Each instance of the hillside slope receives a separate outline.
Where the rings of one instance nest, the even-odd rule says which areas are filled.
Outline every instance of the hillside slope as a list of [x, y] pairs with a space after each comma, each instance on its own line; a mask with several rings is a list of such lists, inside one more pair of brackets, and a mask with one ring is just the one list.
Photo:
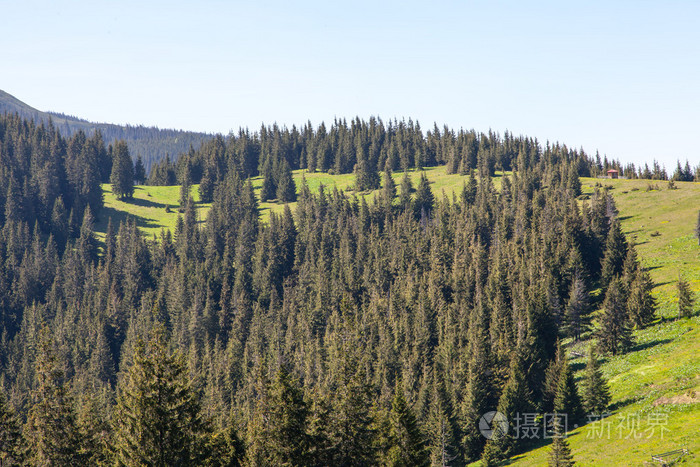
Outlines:
[[[584, 192], [591, 192], [597, 182], [610, 187], [615, 198], [623, 229], [627, 236], [635, 241], [641, 262], [648, 269], [656, 285], [654, 292], [662, 319], [647, 329], [634, 332], [635, 346], [628, 354], [607, 358], [601, 367], [610, 384], [612, 399], [612, 415], [602, 422], [591, 423], [570, 432], [569, 442], [577, 465], [641, 466], [651, 462], [651, 456], [685, 448], [691, 453], [682, 459], [681, 465], [698, 465], [700, 458], [700, 317], [697, 310], [693, 318], [678, 320], [676, 283], [680, 274], [689, 281], [697, 299], [700, 299], [700, 247], [693, 231], [700, 207], [700, 183], [676, 183], [678, 190], [669, 190], [667, 182], [651, 182], [644, 180], [608, 180], [582, 179]], [[549, 449], [546, 445], [512, 459], [515, 465], [546, 465]], [[571, 361], [581, 378], [586, 359], [576, 358]], [[590, 342], [584, 342], [571, 349], [584, 353]]]
[[[572, 431], [569, 441], [575, 458], [579, 465], [644, 465], [654, 455], [683, 448], [690, 449], [690, 455], [685, 457], [686, 466], [700, 460], [700, 317], [697, 312], [693, 318], [677, 320], [676, 282], [680, 273], [689, 281], [696, 296], [700, 301], [700, 247], [693, 231], [700, 206], [700, 183], [680, 182], [676, 190], [667, 190], [667, 183], [641, 180], [610, 180], [583, 178], [582, 182], [584, 194], [592, 192], [596, 184], [608, 185], [615, 198], [623, 228], [628, 237], [636, 242], [641, 263], [648, 268], [656, 285], [654, 291], [661, 319], [647, 329], [635, 332], [635, 345], [631, 352], [619, 356], [607, 357], [601, 368], [609, 380], [612, 394], [612, 415], [603, 422], [592, 423]], [[173, 228], [177, 217], [177, 209], [165, 214], [165, 205], [176, 207], [179, 194], [179, 187], [144, 187], [136, 192], [139, 202], [123, 203], [106, 194], [107, 212], [117, 216], [134, 215], [143, 231], [150, 235], [163, 228]], [[294, 176], [298, 188], [304, 178], [312, 191], [317, 191], [320, 185], [335, 187], [351, 196], [364, 196], [370, 202], [376, 192], [352, 192], [353, 176], [295, 171]], [[443, 190], [449, 198], [460, 191], [467, 177], [446, 173], [443, 166], [425, 170], [434, 192], [439, 198]], [[549, 448], [545, 445], [511, 459], [517, 465], [546, 465]], [[266, 217], [271, 212], [280, 212], [284, 205], [272, 202], [260, 204], [261, 216]], [[571, 358], [580, 379], [585, 363], [585, 358]], [[585, 341], [567, 350], [586, 353], [590, 341]], [[199, 205], [200, 219], [204, 219], [209, 205]], [[263, 181], [258, 177], [252, 181], [258, 194]], [[420, 172], [411, 172], [414, 187]], [[98, 224], [98, 229], [106, 228], [106, 218]], [[398, 184], [402, 174], [393, 174]], [[498, 176], [494, 184], [499, 187], [500, 180]]]
[[0, 90], [0, 114], [9, 113], [16, 113], [24, 118], [45, 122], [51, 120], [64, 136], [69, 136], [81, 130], [89, 134], [97, 130], [101, 131], [106, 143], [111, 144], [116, 140], [123, 139], [127, 141], [131, 153], [134, 158], [140, 153], [148, 170], [151, 164], [163, 158], [168, 154], [174, 159], [180, 154], [189, 150], [190, 146], [197, 148], [205, 141], [211, 138], [210, 134], [142, 126], [125, 126], [106, 123], [97, 123], [58, 113], [40, 111], [4, 91]]

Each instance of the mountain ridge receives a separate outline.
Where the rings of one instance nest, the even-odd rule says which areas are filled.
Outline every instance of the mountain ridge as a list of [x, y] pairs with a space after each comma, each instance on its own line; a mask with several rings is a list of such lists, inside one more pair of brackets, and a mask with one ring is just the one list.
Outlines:
[[82, 130], [88, 135], [100, 130], [107, 144], [111, 144], [120, 139], [125, 139], [129, 147], [132, 158], [136, 158], [140, 153], [147, 170], [153, 164], [168, 156], [173, 160], [177, 159], [179, 155], [189, 150], [191, 145], [195, 150], [204, 142], [212, 138], [213, 134], [172, 129], [163, 129], [141, 125], [123, 125], [100, 122], [94, 122], [74, 116], [52, 111], [41, 111], [3, 90], [0, 90], [0, 114], [8, 113], [17, 114], [23, 118], [45, 123], [50, 120], [64, 136], [69, 136]]

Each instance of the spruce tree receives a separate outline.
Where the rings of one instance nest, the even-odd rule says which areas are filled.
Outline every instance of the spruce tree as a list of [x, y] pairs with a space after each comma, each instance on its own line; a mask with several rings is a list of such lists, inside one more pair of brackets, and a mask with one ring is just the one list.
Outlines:
[[608, 386], [599, 367], [599, 363], [595, 349], [592, 345], [589, 349], [589, 353], [582, 385], [582, 390], [585, 408], [588, 413], [597, 414], [603, 414], [607, 409], [610, 399], [610, 395]]
[[573, 457], [560, 420], [555, 416], [554, 418], [553, 437], [548, 458], [548, 465], [551, 467], [570, 467], [574, 465]]
[[554, 401], [554, 412], [561, 414], [565, 414], [568, 418], [568, 422], [577, 422], [581, 420], [583, 416], [583, 409], [580, 396], [575, 381], [574, 375], [569, 364], [564, 360], [558, 382], [557, 391]]
[[0, 387], [0, 466], [22, 465], [24, 458], [25, 447], [18, 419], [8, 402], [5, 396], [4, 390]]
[[[328, 423], [326, 427], [326, 434], [330, 443], [328, 454], [329, 461], [333, 465], [369, 465], [376, 461], [376, 453], [370, 448], [375, 433], [372, 426], [373, 420], [370, 412], [372, 396], [370, 387], [367, 382], [365, 372], [361, 370], [352, 375], [357, 363], [354, 359], [349, 359], [344, 365], [338, 386], [332, 393], [332, 400]], [[352, 367], [348, 366], [350, 362], [355, 363]]]
[[134, 190], [134, 168], [127, 144], [124, 140], [120, 140], [114, 143], [112, 154], [112, 170], [110, 178], [113, 194], [120, 199], [132, 198]]
[[25, 431], [28, 447], [28, 462], [32, 465], [72, 466], [83, 462], [82, 450], [82, 437], [76, 421], [74, 403], [65, 381], [65, 374], [58, 361], [53, 347], [53, 343], [48, 336], [48, 331], [45, 327], [41, 334], [36, 370], [37, 386], [32, 395], [33, 403], [29, 411]]
[[576, 341], [580, 340], [582, 333], [588, 330], [590, 323], [590, 317], [591, 309], [589, 301], [589, 294], [586, 288], [585, 283], [580, 274], [577, 274], [572, 282], [569, 298], [565, 311], [564, 322], [564, 329], [567, 336], [572, 338]]
[[390, 207], [393, 202], [393, 200], [396, 196], [396, 185], [393, 179], [392, 174], [391, 167], [387, 160], [382, 178], [382, 200], [385, 206]]
[[424, 215], [429, 216], [433, 208], [435, 200], [434, 196], [430, 187], [429, 182], [424, 172], [421, 172], [420, 182], [416, 190], [416, 194], [414, 202], [414, 210], [417, 217], [420, 218]]
[[413, 186], [408, 171], [404, 169], [402, 180], [400, 186], [401, 189], [399, 195], [399, 204], [405, 211], [411, 204], [411, 193], [413, 190]]
[[678, 297], [678, 316], [688, 318], [692, 316], [695, 299], [694, 298], [688, 282], [684, 278], [679, 275], [679, 278], [677, 283]]
[[134, 182], [139, 185], [145, 184], [146, 179], [146, 172], [145, 167], [143, 163], [142, 158], [140, 153], [138, 153], [136, 161], [134, 167]]
[[451, 402], [446, 392], [442, 378], [436, 378], [438, 381], [433, 381], [430, 405], [426, 427], [428, 436], [431, 465], [445, 467], [451, 465], [463, 465], [464, 461], [461, 454], [461, 447], [459, 441], [459, 429], [455, 421]]
[[256, 464], [286, 466], [307, 465], [309, 461], [310, 442], [311, 438], [308, 433], [309, 410], [301, 389], [283, 365], [276, 372], [273, 380], [267, 385], [261, 398], [258, 402], [254, 419], [249, 427], [250, 437], [254, 442], [248, 452], [248, 459], [251, 464]]
[[[524, 365], [524, 347], [519, 346], [516, 350], [512, 358], [508, 379], [504, 387], [499, 401], [497, 410], [506, 417], [507, 420], [516, 420], [516, 418], [532, 411], [532, 393], [528, 386]], [[504, 433], [499, 430], [495, 430], [492, 440], [494, 446], [500, 454], [501, 458], [505, 458], [509, 457], [519, 449], [522, 441], [517, 434], [511, 431]]]
[[599, 319], [598, 339], [601, 349], [606, 352], [610, 352], [615, 355], [622, 351], [626, 350], [632, 343], [631, 329], [627, 311], [627, 307], [623, 297], [622, 284], [620, 279], [616, 276], [609, 285], [603, 305], [603, 309]]
[[379, 188], [380, 184], [380, 178], [378, 172], [362, 154], [358, 154], [358, 160], [355, 166], [355, 190], [360, 191], [373, 190]]
[[385, 464], [389, 466], [428, 466], [430, 461], [425, 439], [420, 429], [416, 418], [405, 399], [401, 385], [397, 382], [395, 393], [390, 414], [391, 426], [390, 443], [389, 448], [385, 456]]
[[288, 203], [296, 201], [297, 197], [296, 192], [296, 186], [292, 176], [292, 171], [285, 159], [278, 165], [276, 196], [278, 200], [283, 203]]
[[151, 330], [147, 342], [139, 341], [134, 351], [133, 360], [120, 387], [112, 422], [114, 460], [117, 465], [133, 466], [142, 465], [166, 466], [173, 465], [195, 465], [203, 463], [207, 460], [206, 446], [210, 439], [210, 427], [202, 417], [199, 401], [188, 375], [184, 359], [180, 352], [170, 352], [163, 325], [158, 325]]
[[605, 252], [602, 264], [601, 280], [602, 289], [606, 289], [615, 276], [621, 274], [623, 270], [624, 261], [627, 255], [627, 243], [624, 235], [622, 232], [619, 220], [614, 219], [611, 224], [608, 234], [605, 247]]
[[656, 317], [656, 302], [652, 294], [653, 286], [654, 286], [649, 273], [641, 268], [638, 268], [631, 283], [628, 297], [627, 306], [629, 317], [633, 324], [638, 328], [643, 328], [651, 324]]

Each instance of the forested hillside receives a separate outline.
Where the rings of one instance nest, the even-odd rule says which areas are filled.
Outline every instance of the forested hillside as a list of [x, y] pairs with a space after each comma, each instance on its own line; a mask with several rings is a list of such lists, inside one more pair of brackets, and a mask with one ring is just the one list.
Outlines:
[[72, 116], [54, 112], [42, 112], [28, 105], [0, 89], [0, 115], [7, 113], [16, 114], [25, 119], [48, 125], [49, 121], [67, 137], [81, 131], [92, 137], [98, 130], [108, 145], [123, 139], [127, 142], [134, 159], [140, 154], [147, 169], [154, 163], [159, 161], [170, 155], [174, 160], [180, 154], [188, 151], [190, 147], [198, 148], [203, 142], [211, 138], [211, 135], [200, 133], [180, 130], [164, 129], [139, 125], [118, 125], [106, 123], [96, 123]]
[[[521, 414], [567, 414], [569, 422], [585, 422], [585, 414], [605, 412], [610, 401], [597, 357], [624, 355], [634, 344], [633, 329], [644, 329], [657, 319], [649, 272], [639, 265], [634, 244], [623, 234], [613, 196], [601, 187], [582, 197], [580, 177], [604, 170], [603, 164], [563, 145], [542, 145], [530, 138], [435, 129], [426, 135], [412, 122], [383, 125], [375, 120], [299, 132], [274, 130], [216, 139], [171, 163], [165, 160], [151, 171], [152, 184], [183, 179], [182, 214], [174, 230], [152, 240], [141, 236], [134, 220], [108, 225], [102, 247], [94, 237], [94, 217], [104, 215], [100, 183], [109, 181], [128, 204], [131, 198], [118, 167], [131, 150], [119, 143], [110, 151], [98, 135], [62, 137], [56, 128], [7, 116], [0, 118], [0, 179], [7, 192], [0, 191], [0, 302], [2, 333], [0, 344], [0, 457], [10, 462], [49, 465], [462, 465], [481, 458], [492, 464], [531, 446], [515, 433], [500, 433], [487, 442], [478, 425], [482, 415], [496, 409], [512, 421]], [[379, 178], [378, 167], [395, 170], [440, 164], [469, 175], [459, 195], [444, 199], [423, 175], [415, 185], [405, 176], [398, 188], [391, 177]], [[290, 171], [295, 167], [355, 174], [355, 183], [380, 190], [372, 203], [331, 188], [311, 191], [304, 182], [295, 187]], [[591, 370], [577, 384], [562, 347], [593, 336], [598, 346], [588, 349]], [[261, 222], [251, 175], [262, 174], [261, 199], [297, 198], [294, 214], [289, 207]], [[212, 202], [206, 219], [199, 223], [189, 185], [198, 182], [201, 199]], [[496, 169], [509, 171], [496, 190], [492, 177]]]

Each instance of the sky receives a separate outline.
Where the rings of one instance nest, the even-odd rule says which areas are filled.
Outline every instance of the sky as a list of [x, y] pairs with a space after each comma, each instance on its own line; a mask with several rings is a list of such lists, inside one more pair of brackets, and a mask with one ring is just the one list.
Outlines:
[[433, 1], [209, 1], [0, 1], [0, 88], [37, 109], [61, 112], [94, 121], [226, 133], [240, 127], [259, 128], [261, 124], [299, 125], [343, 118], [414, 119], [426, 130], [435, 124], [481, 131], [508, 131], [575, 147], [627, 162], [660, 161], [671, 170], [679, 159], [700, 164], [700, 146], [696, 143], [700, 122], [700, 2], [694, 1]]

